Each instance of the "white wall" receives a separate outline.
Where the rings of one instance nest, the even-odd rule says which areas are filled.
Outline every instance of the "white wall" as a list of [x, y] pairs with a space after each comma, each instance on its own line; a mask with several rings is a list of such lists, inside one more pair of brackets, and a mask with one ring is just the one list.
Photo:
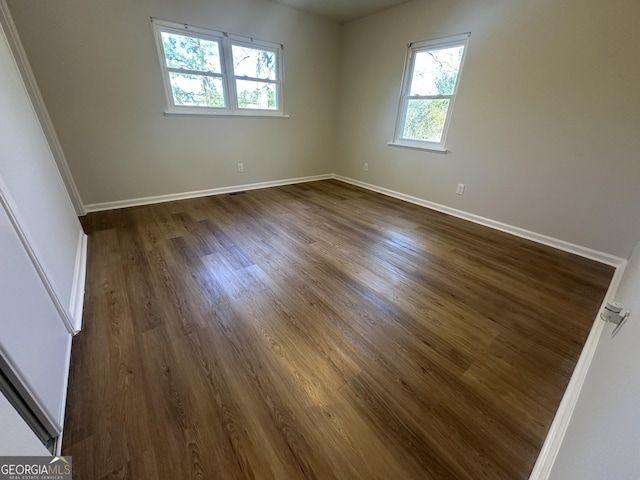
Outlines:
[[[339, 25], [265, 0], [135, 0], [84, 1], [79, 0], [9, 0], [9, 5], [81, 195], [86, 204], [113, 201], [329, 173], [333, 170], [337, 81]], [[291, 119], [203, 118], [162, 116], [166, 103], [150, 16], [231, 32], [284, 44], [285, 90], [285, 108]], [[244, 162], [245, 172], [239, 175], [235, 169], [238, 162]]]
[[[640, 239], [640, 223], [634, 221], [640, 208], [640, 138], [638, 134], [640, 103], [640, 63], [635, 61], [640, 53], [640, 4], [635, 0], [566, 0], [559, 2], [552, 0], [418, 0], [345, 25], [342, 61], [337, 173], [345, 176], [625, 258]], [[472, 32], [447, 143], [451, 154], [443, 155], [386, 146], [393, 135], [406, 47], [410, 42], [467, 32]], [[464, 196], [454, 195], [457, 183], [467, 184]], [[369, 162], [369, 172], [363, 172], [362, 163]]]
[[550, 480], [599, 480], [603, 479], [630, 480], [640, 480], [640, 457], [637, 450], [640, 445], [640, 348], [640, 243], [630, 260], [615, 298], [632, 310], [632, 314], [613, 339], [609, 337], [614, 325], [607, 325], [600, 340], [578, 402], [550, 476]]

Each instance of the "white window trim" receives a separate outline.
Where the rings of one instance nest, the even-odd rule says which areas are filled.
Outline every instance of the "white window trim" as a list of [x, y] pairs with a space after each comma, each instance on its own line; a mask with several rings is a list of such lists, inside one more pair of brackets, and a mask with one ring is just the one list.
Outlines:
[[[167, 106], [164, 114], [171, 116], [175, 115], [217, 117], [253, 117], [290, 118], [285, 114], [283, 88], [284, 79], [283, 56], [283, 46], [278, 44], [200, 27], [161, 20], [152, 17], [151, 19], [161, 68]], [[198, 37], [219, 42], [221, 50], [220, 54], [221, 73], [209, 75], [222, 78], [224, 83], [223, 93], [226, 107], [200, 107], [176, 105], [174, 99], [169, 78], [169, 69], [166, 64], [166, 60], [161, 35], [163, 31]], [[235, 79], [251, 79], [253, 78], [233, 75], [232, 45], [240, 45], [272, 51], [276, 53], [276, 80], [257, 79], [258, 81], [275, 84], [277, 89], [278, 110], [238, 108], [237, 101]], [[197, 73], [202, 76], [202, 71]]]
[[[447, 153], [446, 140], [456, 97], [467, 51], [470, 33], [462, 34], [413, 43], [408, 46], [405, 62], [393, 141], [388, 142], [389, 146], [401, 147], [428, 151], [436, 153]], [[412, 79], [416, 53], [430, 49], [450, 47], [464, 45], [454, 90], [451, 95], [444, 95], [430, 98], [449, 98], [450, 100], [442, 136], [440, 142], [435, 142], [402, 138], [401, 133], [403, 129]]]

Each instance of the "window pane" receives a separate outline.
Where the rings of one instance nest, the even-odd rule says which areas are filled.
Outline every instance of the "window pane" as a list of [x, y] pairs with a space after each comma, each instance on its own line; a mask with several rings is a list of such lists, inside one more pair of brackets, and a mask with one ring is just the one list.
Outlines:
[[421, 51], [416, 54], [409, 96], [418, 95], [451, 95], [453, 94], [463, 52], [465, 46], [457, 46], [436, 50]]
[[404, 125], [401, 138], [434, 142], [439, 142], [441, 141], [450, 100], [446, 99], [425, 100], [423, 99], [408, 100]]
[[241, 80], [237, 80], [236, 85], [238, 100], [238, 108], [251, 109], [277, 110], [277, 89], [275, 84], [263, 82]]
[[219, 42], [167, 32], [161, 32], [163, 46], [167, 67], [174, 68], [217, 73], [221, 73], [219, 49]]
[[237, 76], [244, 76], [263, 79], [276, 80], [276, 53], [272, 51], [263, 50], [234, 45], [232, 46], [234, 74]]
[[172, 72], [169, 72], [171, 87], [175, 105], [206, 107], [225, 107], [223, 88], [223, 79], [216, 77], [212, 77], [200, 75], [191, 75]]

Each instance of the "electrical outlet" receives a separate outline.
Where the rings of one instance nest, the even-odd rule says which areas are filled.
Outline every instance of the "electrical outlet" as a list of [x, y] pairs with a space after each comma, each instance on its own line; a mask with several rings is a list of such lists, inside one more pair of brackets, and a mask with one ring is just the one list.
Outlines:
[[244, 167], [243, 163], [238, 163], [237, 165], [237, 169], [238, 173], [243, 173], [244, 171]]
[[456, 190], [456, 194], [461, 195], [463, 194], [465, 189], [465, 185], [463, 184], [458, 184]]
[[369, 170], [369, 166], [368, 163], [364, 163], [363, 167], [363, 171], [367, 172]]

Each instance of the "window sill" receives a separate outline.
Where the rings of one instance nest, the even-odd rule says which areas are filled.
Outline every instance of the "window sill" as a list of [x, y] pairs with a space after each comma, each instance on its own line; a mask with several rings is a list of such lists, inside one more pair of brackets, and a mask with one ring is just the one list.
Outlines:
[[391, 142], [391, 141], [386, 144], [389, 146], [409, 149], [425, 151], [433, 153], [442, 154], [447, 154], [448, 152], [447, 148], [442, 148], [427, 146], [422, 146], [414, 144], [408, 144], [395, 142]]
[[284, 119], [288, 119], [291, 117], [287, 114], [275, 113], [257, 113], [253, 112], [249, 113], [217, 113], [209, 111], [205, 112], [184, 111], [164, 111], [164, 116], [193, 117], [206, 117], [211, 118], [215, 117], [234, 118], [255, 118]]

